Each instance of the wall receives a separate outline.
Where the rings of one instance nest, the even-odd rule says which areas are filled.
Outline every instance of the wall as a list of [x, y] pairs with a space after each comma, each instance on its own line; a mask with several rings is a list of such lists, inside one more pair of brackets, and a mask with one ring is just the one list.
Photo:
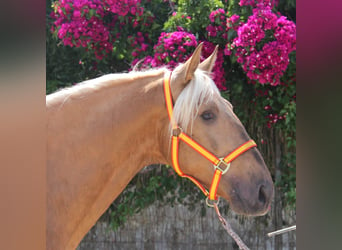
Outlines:
[[[125, 225], [120, 228], [115, 232], [111, 231], [104, 218], [96, 224], [85, 237], [79, 246], [77, 250], [89, 250], [93, 249], [100, 250], [118, 249], [122, 250], [141, 249], [146, 249], [150, 250], [157, 249], [185, 249], [189, 250], [196, 249], [238, 249], [238, 247], [222, 226], [218, 219], [214, 209], [207, 208], [205, 217], [201, 216], [200, 206], [194, 211], [190, 211], [181, 205], [177, 205], [173, 207], [154, 205], [145, 209], [138, 214], [128, 219]], [[270, 238], [265, 234], [276, 230], [273, 225], [272, 220], [274, 213], [272, 209], [269, 214], [263, 217], [251, 218], [239, 216], [231, 212], [224, 216], [229, 222], [235, 231], [251, 249], [275, 249], [275, 238]], [[295, 231], [276, 237], [282, 237], [282, 249], [296, 249], [296, 238]], [[295, 225], [295, 211], [288, 211], [283, 213], [284, 227]]]

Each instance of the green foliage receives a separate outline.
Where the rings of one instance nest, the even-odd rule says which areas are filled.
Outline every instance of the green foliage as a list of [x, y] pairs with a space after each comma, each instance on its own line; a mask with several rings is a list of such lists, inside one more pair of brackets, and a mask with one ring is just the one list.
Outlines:
[[296, 21], [296, 0], [279, 0], [278, 10], [283, 14], [289, 18], [290, 20], [295, 21]]
[[193, 33], [197, 38], [203, 39], [205, 36], [206, 28], [210, 22], [208, 17], [213, 10], [224, 7], [222, 1], [216, 0], [206, 1], [208, 0], [179, 0], [175, 2], [175, 15], [171, 15], [164, 25], [164, 30], [168, 32], [176, 31], [177, 27], [181, 27], [186, 31]]
[[[170, 9], [169, 3], [164, 1], [154, 0], [149, 1], [142, 1], [141, 5], [144, 9], [142, 16], [136, 16], [136, 20], [139, 25], [133, 27], [129, 16], [119, 16], [120, 23], [118, 22], [112, 30], [111, 33], [116, 40], [115, 40], [113, 48], [113, 54], [112, 56], [119, 60], [125, 59], [128, 64], [130, 64], [134, 58], [131, 53], [133, 52], [141, 46], [141, 44], [134, 45], [134, 42], [137, 37], [137, 33], [139, 32], [143, 34], [145, 39], [145, 43], [153, 44], [158, 38], [162, 30], [163, 24], [167, 20]], [[149, 46], [147, 50], [139, 53], [141, 53], [140, 57], [151, 55], [153, 50], [153, 46]], [[153, 21], [151, 25], [144, 25], [146, 24], [150, 24], [149, 20], [153, 18]], [[120, 34], [119, 37], [115, 35]]]
[[146, 168], [145, 173], [141, 173], [134, 177], [133, 179], [117, 199], [113, 202], [108, 211], [108, 214], [103, 216], [109, 216], [112, 229], [115, 230], [125, 222], [129, 216], [131, 216], [152, 204], [158, 201], [160, 205], [167, 204], [173, 206], [179, 203], [186, 205], [191, 211], [200, 204], [204, 211], [205, 204], [204, 199], [205, 197], [202, 193], [192, 182], [177, 175], [171, 167], [154, 165]]
[[[274, 184], [279, 187], [280, 187], [282, 191], [284, 194], [284, 198], [286, 202], [285, 204], [289, 206], [290, 207], [295, 207], [296, 199], [296, 167], [295, 169], [296, 158], [295, 151], [293, 152], [287, 152], [283, 158], [281, 163], [281, 167], [282, 175], [279, 181]], [[292, 137], [290, 141], [293, 141]]]

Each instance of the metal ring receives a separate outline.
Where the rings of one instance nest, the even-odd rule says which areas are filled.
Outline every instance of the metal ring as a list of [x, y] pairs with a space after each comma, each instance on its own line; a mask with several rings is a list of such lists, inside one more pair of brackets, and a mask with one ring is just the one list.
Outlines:
[[178, 137], [182, 132], [183, 134], [183, 131], [181, 127], [175, 127], [177, 128], [173, 128], [172, 132], [172, 136], [174, 137]]
[[208, 207], [214, 207], [214, 204], [218, 205], [219, 203], [219, 197], [218, 199], [215, 203], [215, 200], [211, 200], [210, 201], [212, 201], [212, 205], [209, 201], [209, 198], [209, 197], [206, 198], [206, 203]]
[[[231, 164], [231, 162], [228, 163], [224, 161], [224, 158], [219, 158], [219, 162], [215, 165], [213, 165], [215, 169], [216, 169], [222, 172], [222, 175], [226, 173], [229, 169]], [[221, 164], [225, 166], [227, 168], [223, 169], [219, 166], [221, 166]]]

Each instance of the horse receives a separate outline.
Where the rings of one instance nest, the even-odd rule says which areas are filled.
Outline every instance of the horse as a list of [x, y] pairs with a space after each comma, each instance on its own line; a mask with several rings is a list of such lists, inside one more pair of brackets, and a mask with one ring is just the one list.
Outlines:
[[177, 173], [192, 180], [209, 197], [209, 205], [220, 197], [228, 201], [232, 210], [240, 214], [255, 216], [263, 215], [268, 212], [273, 193], [273, 182], [267, 167], [254, 142], [250, 138], [241, 122], [234, 113], [232, 104], [222, 97], [210, 75], [216, 59], [217, 49], [204, 61], [200, 63], [201, 43], [186, 62], [177, 66], [172, 72], [166, 68], [162, 68], [126, 73], [108, 74], [53, 93], [46, 96], [47, 120], [47, 231], [46, 242], [47, 249], [75, 249], [85, 235], [136, 174], [146, 166], [158, 163], [173, 166]]

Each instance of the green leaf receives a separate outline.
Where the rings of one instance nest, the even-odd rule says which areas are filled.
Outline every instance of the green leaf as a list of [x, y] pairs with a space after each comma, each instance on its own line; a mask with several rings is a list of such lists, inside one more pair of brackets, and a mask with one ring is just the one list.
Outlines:
[[89, 12], [88, 13], [90, 18], [94, 16], [96, 13], [95, 9], [89, 9]]
[[228, 30], [228, 41], [230, 41], [237, 36], [237, 32], [233, 29], [229, 29], [231, 30]]

